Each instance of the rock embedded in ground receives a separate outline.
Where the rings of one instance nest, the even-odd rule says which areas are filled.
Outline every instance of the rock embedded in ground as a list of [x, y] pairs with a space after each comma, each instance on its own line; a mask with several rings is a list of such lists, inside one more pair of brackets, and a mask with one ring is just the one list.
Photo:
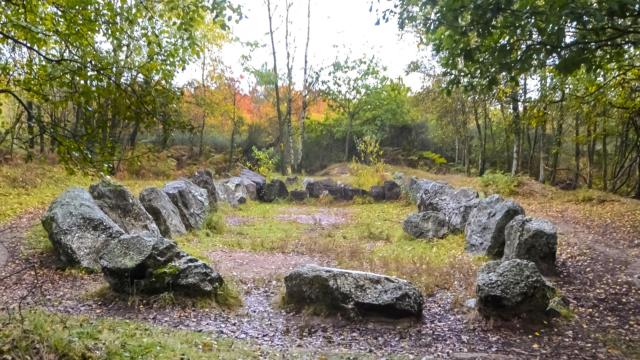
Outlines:
[[543, 275], [551, 275], [556, 274], [557, 231], [555, 226], [550, 221], [522, 216], [517, 216], [505, 227], [505, 246], [503, 260], [520, 259], [533, 261]]
[[255, 172], [245, 168], [241, 170], [239, 177], [243, 178], [254, 183], [256, 185], [256, 189], [258, 193], [260, 192], [266, 183], [266, 178], [263, 176]]
[[290, 176], [286, 178], [285, 181], [287, 185], [293, 185], [297, 183], [298, 181], [298, 177], [296, 176]]
[[214, 208], [218, 202], [217, 190], [215, 184], [214, 178], [212, 172], [208, 170], [198, 170], [190, 179], [191, 182], [207, 191], [208, 198], [210, 207]]
[[290, 199], [294, 201], [299, 202], [305, 201], [308, 197], [308, 192], [305, 190], [293, 190], [289, 192]]
[[189, 296], [207, 296], [214, 295], [216, 291], [223, 283], [222, 277], [210, 267], [197, 259], [183, 252], [179, 251], [175, 243], [167, 239], [147, 233], [145, 234], [125, 235], [111, 242], [102, 252], [100, 256], [100, 263], [104, 275], [111, 288], [117, 292], [129, 294], [143, 293], [148, 294], [155, 294], [170, 291]]
[[310, 197], [314, 198], [318, 198], [322, 196], [325, 192], [329, 193], [329, 189], [336, 189], [338, 186], [336, 182], [331, 179], [327, 178], [328, 179], [317, 180], [313, 180], [305, 179], [306, 184], [305, 188], [308, 192]]
[[289, 193], [287, 189], [286, 185], [282, 180], [274, 179], [265, 185], [259, 197], [261, 201], [268, 202], [272, 202], [278, 199], [286, 199], [289, 197]]
[[512, 219], [519, 215], [524, 215], [524, 211], [521, 206], [510, 200], [505, 200], [498, 195], [493, 195], [479, 201], [478, 205], [471, 213], [467, 222], [465, 233], [465, 250], [472, 253], [488, 256], [494, 258], [500, 258], [503, 256], [505, 243], [505, 228]]
[[79, 188], [71, 188], [59, 195], [51, 204], [42, 219], [42, 224], [45, 229], [58, 257], [64, 265], [71, 266], [79, 265], [84, 268], [96, 271], [100, 269], [98, 258], [101, 251], [109, 242], [125, 234], [121, 228], [99, 208], [89, 192]]
[[421, 318], [424, 301], [423, 297], [414, 285], [407, 281], [392, 277], [370, 273], [322, 267], [315, 265], [304, 265], [289, 273], [285, 278], [285, 304], [297, 309], [313, 309], [331, 313], [337, 313], [350, 318], [356, 318], [366, 316], [380, 316], [392, 318], [411, 317]]
[[417, 239], [435, 239], [442, 238], [449, 234], [449, 224], [446, 218], [442, 213], [430, 211], [422, 212], [411, 214], [407, 217], [403, 223], [403, 230], [408, 234]]
[[431, 182], [423, 187], [418, 200], [418, 205], [419, 211], [435, 211], [443, 213], [448, 220], [450, 229], [454, 231], [464, 231], [466, 224], [471, 213], [477, 206], [479, 202], [479, 194], [474, 190], [467, 188], [455, 189], [447, 185], [435, 182]]
[[152, 216], [148, 213], [140, 202], [125, 186], [113, 182], [109, 180], [104, 179], [99, 182], [90, 186], [89, 191], [95, 202], [103, 211], [106, 214], [127, 233], [131, 233], [150, 232], [160, 236], [160, 232]]
[[225, 181], [225, 185], [230, 188], [237, 202], [242, 203], [246, 203], [246, 199], [256, 200], [258, 196], [257, 187], [255, 183], [245, 178], [239, 177], [233, 177]]
[[522, 315], [526, 315], [533, 318], [547, 314], [550, 301], [555, 296], [555, 290], [552, 285], [545, 280], [534, 263], [526, 260], [515, 259], [506, 261], [493, 261], [486, 264], [479, 270], [476, 285], [476, 291], [478, 310], [483, 317], [510, 319]]
[[167, 183], [164, 187], [163, 190], [168, 196], [179, 211], [181, 219], [187, 230], [199, 229], [203, 225], [204, 221], [210, 210], [207, 191], [199, 187], [187, 180], [180, 180]]
[[184, 234], [187, 232], [186, 228], [182, 221], [179, 210], [176, 207], [166, 193], [156, 188], [146, 188], [140, 194], [140, 201], [146, 210], [154, 220], [160, 231], [160, 235], [170, 238]]
[[385, 192], [383, 187], [381, 186], [374, 186], [370, 188], [369, 193], [372, 199], [377, 202], [384, 201], [385, 199]]
[[334, 195], [334, 199], [348, 201], [350, 201], [359, 196], [366, 196], [367, 192], [364, 190], [359, 188], [355, 188], [347, 185], [343, 185], [339, 186], [339, 191], [336, 198]]
[[385, 181], [383, 185], [385, 196], [385, 200], [391, 201], [400, 199], [401, 194], [401, 189], [399, 184], [394, 181]]

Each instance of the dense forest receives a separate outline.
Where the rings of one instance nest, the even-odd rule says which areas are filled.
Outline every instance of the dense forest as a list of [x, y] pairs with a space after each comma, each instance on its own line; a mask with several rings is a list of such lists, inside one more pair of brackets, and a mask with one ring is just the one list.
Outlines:
[[[270, 29], [273, 60], [259, 68], [247, 67], [243, 74], [234, 74], [218, 55], [220, 47], [235, 40], [229, 30], [229, 22], [242, 21], [242, 9], [224, 1], [188, 1], [118, 2], [82, 1], [6, 1], [2, 3], [1, 59], [2, 109], [0, 146], [3, 161], [31, 160], [45, 156], [75, 167], [114, 174], [138, 157], [179, 146], [189, 150], [181, 157], [198, 158], [220, 155], [219, 165], [257, 161], [252, 148], [269, 156], [280, 172], [313, 172], [329, 164], [358, 157], [357, 144], [367, 138], [382, 147], [384, 161], [481, 175], [488, 171], [521, 174], [565, 188], [590, 187], [640, 198], [640, 121], [638, 95], [638, 4], [631, 1], [574, 2], [548, 1], [543, 3], [487, 1], [477, 3], [450, 1], [400, 1], [390, 8], [371, 4], [380, 21], [397, 21], [400, 28], [417, 36], [425, 54], [406, 70], [423, 74], [423, 87], [412, 91], [399, 79], [389, 78], [375, 57], [337, 59], [329, 66], [320, 67], [307, 57], [303, 47], [290, 49], [290, 27]], [[175, 84], [176, 71], [195, 62], [200, 75], [182, 87]], [[288, 26], [291, 2], [278, 9], [268, 2], [268, 20], [279, 15]], [[294, 83], [294, 60], [303, 64], [302, 82]], [[307, 24], [310, 29], [313, 9], [309, 2]], [[306, 46], [313, 41], [306, 33]]]

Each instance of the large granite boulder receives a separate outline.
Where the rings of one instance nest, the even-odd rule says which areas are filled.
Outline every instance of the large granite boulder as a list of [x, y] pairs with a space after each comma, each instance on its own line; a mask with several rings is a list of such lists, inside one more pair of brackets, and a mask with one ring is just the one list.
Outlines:
[[161, 234], [153, 219], [140, 202], [127, 188], [122, 185], [104, 179], [99, 182], [90, 186], [89, 191], [98, 206], [117, 224], [127, 233], [150, 232], [157, 235]]
[[415, 238], [422, 239], [433, 239], [442, 238], [449, 234], [449, 224], [446, 218], [442, 213], [430, 211], [425, 212], [415, 213], [408, 216], [403, 223], [403, 230], [408, 234]]
[[[246, 178], [240, 177], [233, 177], [229, 179], [224, 183], [235, 193], [236, 200], [242, 197], [246, 199], [255, 200], [258, 198], [258, 188], [256, 184]], [[261, 188], [265, 187], [263, 185]], [[241, 200], [238, 201], [241, 202]]]
[[310, 197], [315, 198], [319, 198], [325, 193], [330, 193], [329, 189], [330, 190], [337, 194], [337, 190], [338, 186], [336, 182], [331, 179], [327, 178], [328, 179], [317, 180], [313, 180], [305, 179], [305, 188], [308, 192]]
[[290, 199], [294, 201], [299, 202], [305, 201], [308, 197], [308, 192], [305, 190], [293, 190], [289, 192]]
[[[420, 203], [429, 204], [430, 199], [439, 197], [439, 195], [447, 192], [453, 190], [448, 184], [424, 179], [411, 178], [408, 185], [408, 195], [410, 200], [416, 203], [418, 207], [425, 206]], [[428, 208], [423, 211], [429, 210]]]
[[423, 298], [421, 294], [410, 282], [392, 277], [370, 273], [322, 267], [314, 265], [304, 265], [294, 270], [285, 277], [285, 295], [284, 302], [288, 305], [298, 309], [311, 308], [319, 309], [331, 313], [335, 312], [351, 318], [372, 315], [395, 318], [402, 317], [421, 317], [423, 306]]
[[206, 190], [208, 195], [209, 204], [211, 208], [215, 208], [218, 201], [217, 190], [215, 184], [214, 178], [212, 172], [208, 170], [198, 170], [190, 179], [191, 182], [200, 187]]
[[161, 235], [165, 237], [172, 238], [186, 233], [187, 231], [182, 221], [179, 210], [173, 203], [166, 193], [156, 188], [146, 188], [139, 194], [140, 201], [146, 210], [154, 220], [159, 229]]
[[198, 229], [203, 225], [204, 221], [210, 210], [207, 191], [199, 187], [187, 180], [180, 180], [167, 183], [164, 187], [163, 190], [168, 196], [179, 211], [181, 219], [187, 230]]
[[538, 270], [534, 263], [526, 260], [515, 259], [506, 261], [493, 261], [486, 264], [479, 270], [476, 286], [476, 291], [478, 311], [485, 317], [508, 319], [521, 315], [528, 315], [534, 317], [546, 314], [550, 301], [555, 296], [555, 291], [551, 284], [547, 282]]
[[216, 291], [223, 283], [222, 276], [207, 265], [187, 254], [178, 250], [176, 244], [170, 240], [147, 233], [143, 234], [125, 235], [111, 242], [102, 252], [100, 256], [100, 263], [104, 275], [113, 290], [117, 292], [130, 294], [137, 293], [154, 294], [169, 291], [191, 296], [209, 296], [214, 295]]
[[385, 181], [383, 185], [385, 196], [385, 200], [398, 200], [400, 197], [402, 192], [401, 189], [400, 185], [394, 181]]
[[339, 200], [350, 201], [359, 196], [365, 196], [368, 194], [365, 190], [358, 188], [352, 187], [348, 185], [341, 185], [337, 188], [338, 190], [333, 199]]
[[484, 255], [494, 258], [500, 258], [503, 256], [505, 243], [505, 228], [510, 221], [515, 217], [519, 215], [523, 215], [524, 211], [520, 205], [510, 200], [505, 200], [498, 195], [493, 195], [480, 201], [479, 204], [470, 214], [465, 231], [466, 251], [477, 254]]
[[385, 191], [383, 187], [381, 186], [372, 186], [369, 191], [369, 193], [372, 199], [377, 202], [384, 201], [385, 199]]
[[517, 216], [505, 227], [505, 246], [503, 260], [519, 259], [528, 260], [536, 264], [541, 273], [545, 275], [552, 275], [557, 271], [555, 266], [557, 247], [557, 231], [555, 227], [551, 222], [541, 219], [535, 219], [523, 216]]
[[255, 172], [245, 168], [241, 170], [239, 177], [243, 178], [254, 183], [258, 192], [260, 192], [266, 183], [266, 178], [263, 176]]
[[65, 191], [52, 202], [42, 219], [42, 223], [59, 258], [64, 265], [71, 266], [79, 265], [84, 268], [96, 271], [100, 269], [98, 258], [101, 251], [109, 242], [125, 234], [124, 230], [119, 226], [101, 210], [88, 192], [79, 188], [72, 188]]
[[452, 230], [457, 231], [464, 231], [469, 216], [479, 203], [479, 194], [474, 190], [467, 188], [455, 189], [445, 184], [434, 182], [429, 183], [425, 183], [418, 200], [418, 205], [419, 211], [435, 211], [443, 213], [447, 219]]
[[289, 192], [286, 185], [282, 180], [275, 179], [264, 185], [261, 193], [259, 195], [259, 199], [265, 202], [272, 202], [278, 199], [287, 199], [289, 196]]

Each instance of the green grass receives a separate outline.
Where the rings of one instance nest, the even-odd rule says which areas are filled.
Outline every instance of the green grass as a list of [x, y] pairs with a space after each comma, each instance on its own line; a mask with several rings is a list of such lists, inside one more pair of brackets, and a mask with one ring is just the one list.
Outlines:
[[0, 318], [0, 355], [10, 358], [56, 358], [79, 359], [206, 359], [257, 359], [275, 356], [247, 343], [224, 338], [216, 338], [200, 333], [157, 327], [130, 321], [106, 319], [92, 319], [80, 316], [68, 316], [53, 314], [40, 310], [30, 310], [23, 313], [24, 319], [22, 324], [17, 316], [11, 317], [5, 315]]
[[208, 251], [222, 248], [261, 252], [296, 252], [334, 259], [339, 267], [388, 274], [411, 280], [428, 295], [439, 289], [449, 290], [464, 296], [472, 293], [476, 270], [483, 261], [464, 252], [464, 236], [457, 235], [433, 242], [411, 239], [402, 231], [402, 222], [408, 214], [415, 211], [415, 206], [402, 202], [368, 203], [331, 203], [322, 207], [332, 209], [348, 218], [348, 223], [324, 228], [275, 219], [278, 214], [313, 214], [320, 210], [317, 201], [295, 206], [285, 203], [256, 203], [235, 209], [226, 206], [220, 210], [219, 217], [233, 217], [244, 223], [233, 226], [228, 226], [221, 235], [205, 229], [178, 239], [180, 247], [206, 261]]
[[23, 250], [28, 254], [39, 253], [48, 253], [53, 251], [53, 247], [49, 239], [46, 231], [40, 223], [39, 221], [29, 229], [25, 235], [25, 238]]
[[[73, 186], [87, 188], [91, 183], [96, 182], [97, 178], [79, 173], [69, 173], [61, 166], [56, 166], [45, 163], [34, 162], [34, 163], [0, 166], [0, 204], [0, 224], [6, 222], [27, 211], [47, 207], [51, 201], [66, 189]], [[147, 180], [127, 179], [120, 182], [126, 186], [136, 195], [143, 189], [150, 186], [161, 186], [163, 181], [156, 180]]]

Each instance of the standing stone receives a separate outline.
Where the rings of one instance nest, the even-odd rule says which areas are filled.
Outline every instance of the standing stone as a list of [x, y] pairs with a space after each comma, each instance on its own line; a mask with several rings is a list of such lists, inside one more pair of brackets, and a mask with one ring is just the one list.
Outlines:
[[385, 200], [385, 192], [383, 187], [381, 186], [373, 186], [372, 188], [371, 186], [369, 193], [373, 200], [377, 202], [379, 202]]
[[528, 260], [536, 264], [541, 273], [545, 275], [551, 275], [555, 273], [556, 269], [555, 265], [557, 246], [557, 231], [554, 225], [550, 221], [521, 216], [517, 216], [506, 226], [505, 233], [505, 247], [503, 260], [519, 259]]
[[305, 189], [309, 192], [309, 196], [313, 198], [318, 198], [322, 196], [324, 192], [329, 192], [329, 188], [333, 189], [337, 188], [337, 183], [331, 179], [313, 180], [305, 179], [306, 184]]
[[515, 217], [519, 215], [524, 215], [524, 210], [516, 203], [510, 200], [505, 200], [498, 195], [493, 195], [480, 201], [479, 204], [471, 213], [465, 231], [466, 251], [473, 253], [489, 256], [493, 258], [500, 258], [503, 256], [505, 243], [505, 228], [510, 221]]
[[289, 193], [287, 189], [286, 185], [282, 180], [275, 179], [265, 185], [261, 194], [260, 199], [265, 202], [272, 202], [278, 199], [286, 199], [289, 197]]
[[193, 257], [178, 250], [175, 243], [162, 237], [157, 237], [148, 233], [123, 236], [109, 244], [100, 255], [100, 263], [106, 279], [114, 291], [124, 293], [145, 293], [152, 294], [171, 291], [190, 296], [209, 296], [214, 295], [216, 291], [223, 283], [222, 277], [208, 265]]
[[291, 190], [289, 194], [291, 199], [294, 201], [299, 202], [305, 201], [308, 197], [308, 192], [305, 190]]
[[285, 303], [298, 309], [311, 308], [321, 309], [329, 313], [336, 312], [351, 318], [372, 315], [384, 316], [393, 318], [406, 317], [421, 317], [423, 306], [423, 297], [413, 284], [407, 281], [392, 277], [370, 273], [322, 267], [315, 265], [304, 265], [294, 270], [285, 277]]
[[210, 207], [213, 208], [217, 205], [218, 199], [217, 192], [212, 172], [208, 170], [198, 170], [190, 179], [191, 182], [207, 191], [209, 203]]
[[420, 211], [435, 211], [443, 213], [446, 217], [452, 230], [457, 231], [462, 231], [464, 230], [470, 214], [477, 206], [479, 202], [479, 194], [472, 189], [464, 188], [457, 190], [447, 185], [439, 183], [432, 182], [424, 187], [418, 201], [418, 207]]
[[152, 217], [145, 209], [137, 198], [123, 185], [114, 183], [104, 179], [99, 182], [90, 186], [89, 191], [98, 206], [117, 224], [127, 233], [132, 233], [149, 232], [156, 235], [160, 235], [160, 232]]
[[72, 188], [65, 191], [52, 202], [42, 219], [42, 223], [59, 258], [64, 265], [71, 266], [79, 265], [84, 268], [96, 271], [100, 269], [98, 257], [103, 248], [111, 241], [120, 237], [125, 233], [118, 225], [101, 210], [88, 192], [79, 188]]
[[[239, 177], [233, 177], [225, 181], [225, 185], [231, 189], [231, 191], [234, 195], [236, 200], [241, 203], [245, 203], [248, 198], [249, 199], [253, 200], [257, 199], [257, 187], [255, 183], [245, 178]], [[240, 200], [243, 197], [245, 201]]]
[[339, 187], [341, 191], [339, 194], [339, 198], [338, 199], [342, 200], [349, 201], [353, 200], [355, 197], [360, 196], [366, 196], [367, 192], [365, 190], [345, 185], [342, 185]]
[[256, 185], [256, 189], [257, 193], [261, 192], [265, 184], [266, 186], [266, 178], [263, 176], [255, 172], [245, 168], [241, 170], [241, 172], [239, 176], [240, 177], [252, 182]]
[[397, 200], [400, 198], [401, 194], [401, 189], [399, 185], [394, 181], [385, 181], [383, 185], [385, 196], [385, 200]]
[[162, 236], [172, 238], [186, 233], [187, 231], [181, 219], [179, 211], [170, 199], [166, 193], [156, 188], [146, 188], [140, 194], [140, 201], [148, 213], [151, 215], [159, 229]]
[[555, 290], [542, 276], [534, 263], [526, 260], [515, 259], [506, 261], [493, 261], [486, 264], [479, 270], [476, 287], [478, 310], [485, 317], [508, 319], [524, 314], [536, 317], [541, 315], [545, 315], [551, 299], [555, 296]]
[[433, 239], [442, 238], [449, 234], [449, 225], [445, 216], [441, 213], [437, 212], [428, 211], [426, 212], [415, 213], [408, 216], [403, 223], [403, 230], [408, 234], [415, 238], [422, 239]]
[[166, 184], [163, 190], [168, 196], [179, 211], [181, 219], [187, 230], [199, 229], [202, 225], [209, 212], [208, 196], [207, 191], [199, 187], [187, 180], [178, 180]]

